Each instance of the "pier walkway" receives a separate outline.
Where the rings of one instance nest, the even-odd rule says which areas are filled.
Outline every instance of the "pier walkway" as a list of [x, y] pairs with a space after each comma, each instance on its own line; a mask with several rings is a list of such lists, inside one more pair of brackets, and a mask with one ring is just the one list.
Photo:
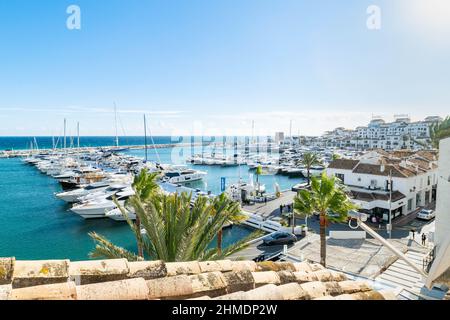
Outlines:
[[280, 210], [280, 205], [292, 205], [295, 197], [296, 193], [292, 191], [286, 191], [282, 193], [281, 197], [270, 201], [260, 203], [256, 203], [251, 205], [244, 205], [243, 207], [244, 211], [250, 212], [261, 216], [266, 219], [273, 217], [278, 217], [281, 215]]

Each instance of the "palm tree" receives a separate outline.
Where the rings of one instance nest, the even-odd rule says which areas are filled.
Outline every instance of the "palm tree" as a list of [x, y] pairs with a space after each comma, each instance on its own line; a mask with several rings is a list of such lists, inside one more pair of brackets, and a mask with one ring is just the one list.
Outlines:
[[[215, 198], [212, 203], [213, 208], [212, 215], [220, 214], [221, 212], [225, 212], [229, 214], [229, 218], [225, 223], [239, 223], [246, 220], [246, 216], [242, 213], [238, 202], [233, 201], [227, 197], [225, 193], [222, 194]], [[220, 228], [217, 234], [217, 251], [219, 255], [222, 254], [222, 246], [223, 232], [223, 228]]]
[[430, 138], [432, 147], [438, 149], [440, 140], [445, 138], [450, 137], [450, 116], [447, 116], [444, 120], [438, 123], [436, 123], [430, 126]]
[[[163, 260], [167, 262], [179, 261], [206, 260], [220, 259], [242, 249], [249, 240], [259, 235], [255, 233], [231, 246], [219, 251], [218, 248], [210, 248], [211, 241], [221, 232], [223, 226], [226, 222], [237, 218], [237, 212], [241, 210], [224, 195], [212, 200], [206, 197], [198, 197], [191, 206], [191, 195], [184, 193], [180, 195], [176, 194], [167, 195], [160, 192], [152, 186], [156, 180], [155, 176], [142, 171], [133, 184], [136, 194], [129, 199], [124, 208], [116, 203], [130, 226], [138, 243], [138, 248], [141, 248], [146, 257], [153, 260]], [[115, 245], [103, 236], [93, 232], [89, 234], [96, 243], [96, 247], [89, 255], [93, 258], [125, 258], [131, 261], [144, 260], [144, 254], [137, 254]], [[139, 223], [134, 223], [128, 218], [127, 209], [132, 209], [135, 213]], [[142, 225], [144, 232], [140, 230]]]
[[340, 159], [341, 157], [339, 154], [335, 153], [333, 153], [332, 158], [333, 161], [336, 160]]
[[350, 201], [343, 187], [335, 177], [328, 177], [324, 171], [320, 179], [312, 176], [311, 183], [311, 190], [301, 190], [294, 199], [294, 210], [296, 214], [305, 217], [318, 213], [320, 218], [320, 263], [326, 268], [326, 229], [330, 222], [345, 222], [349, 211], [357, 208]]
[[307, 177], [308, 185], [310, 185], [311, 178], [310, 177], [310, 171], [311, 167], [316, 165], [320, 165], [322, 164], [317, 155], [318, 154], [308, 152], [304, 154], [302, 160], [299, 162], [306, 168], [307, 172]]
[[[136, 175], [133, 182], [132, 187], [135, 191], [136, 197], [138, 197], [141, 202], [145, 202], [160, 191], [159, 187], [156, 180], [160, 177], [158, 173], [148, 173], [147, 170], [142, 170], [139, 175]], [[136, 235], [138, 251], [138, 256], [142, 258], [144, 257], [142, 242], [142, 235], [140, 232], [139, 235]], [[139, 230], [141, 229], [140, 219], [136, 214], [136, 223], [135, 227]]]

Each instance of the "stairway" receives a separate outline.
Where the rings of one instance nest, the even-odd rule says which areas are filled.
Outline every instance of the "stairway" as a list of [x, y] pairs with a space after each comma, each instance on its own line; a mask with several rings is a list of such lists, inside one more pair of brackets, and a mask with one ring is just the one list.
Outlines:
[[[445, 295], [445, 292], [436, 288], [429, 290], [424, 286], [424, 280], [421, 275], [405, 262], [398, 258], [393, 264], [389, 266], [387, 270], [374, 279], [378, 282], [393, 286], [407, 290], [398, 297], [401, 299], [409, 300], [414, 299], [443, 299]], [[421, 268], [423, 267], [423, 258], [427, 255], [421, 252], [410, 250], [405, 253], [407, 258]]]

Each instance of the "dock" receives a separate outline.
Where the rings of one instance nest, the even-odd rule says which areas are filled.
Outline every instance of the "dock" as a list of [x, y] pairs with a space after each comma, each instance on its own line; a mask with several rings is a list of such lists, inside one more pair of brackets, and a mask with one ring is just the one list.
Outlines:
[[[3, 158], [26, 157], [32, 155], [42, 154], [63, 153], [76, 154], [91, 153], [102, 150], [106, 150], [120, 152], [124, 150], [141, 150], [145, 149], [145, 145], [124, 145], [122, 146], [105, 146], [87, 147], [73, 148], [41, 149], [29, 149], [7, 150], [0, 150], [0, 157]], [[174, 143], [170, 144], [158, 144], [147, 146], [147, 149], [159, 149], [166, 148], [183, 147], [200, 146], [203, 144], [199, 143], [192, 144], [190, 143]]]

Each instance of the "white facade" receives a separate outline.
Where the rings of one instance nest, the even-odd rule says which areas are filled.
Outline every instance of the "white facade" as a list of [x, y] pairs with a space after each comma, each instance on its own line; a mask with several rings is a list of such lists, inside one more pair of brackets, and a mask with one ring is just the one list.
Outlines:
[[450, 208], [450, 138], [441, 140], [440, 145], [438, 180], [436, 211], [435, 228], [434, 243], [436, 247], [436, 257], [431, 266], [427, 280], [427, 286], [431, 287], [432, 283], [436, 280], [437, 284], [443, 283], [444, 284], [450, 285]]
[[[355, 162], [355, 168], [359, 165], [369, 165], [377, 167], [376, 174], [367, 172], [363, 173], [358, 170], [347, 168], [338, 168], [332, 164], [327, 170], [328, 175], [339, 177], [348, 188], [348, 189], [360, 195], [353, 200], [360, 208], [375, 213], [383, 212], [383, 219], [388, 221], [388, 212], [392, 209], [394, 216], [410, 214], [419, 208], [426, 206], [433, 201], [433, 187], [435, 187], [438, 179], [437, 169], [430, 169], [425, 172], [417, 169], [417, 173], [407, 176], [400, 176], [397, 174], [393, 174], [392, 181], [393, 202], [389, 203], [390, 190], [389, 192], [389, 171], [391, 167], [379, 164], [382, 157], [376, 156], [377, 152], [369, 152], [358, 160], [348, 160]], [[397, 167], [405, 166], [410, 170], [415, 166], [406, 160]], [[397, 193], [400, 192], [404, 197]]]
[[398, 117], [394, 122], [388, 123], [381, 119], [374, 119], [366, 126], [362, 126], [358, 127], [354, 130], [349, 130], [342, 128], [337, 128], [332, 131], [328, 131], [323, 135], [319, 141], [319, 145], [327, 147], [349, 148], [361, 150], [380, 148], [386, 150], [411, 149], [418, 149], [421, 147], [420, 143], [425, 143], [429, 141], [430, 135], [430, 125], [443, 120], [439, 117], [430, 116], [421, 121], [411, 122], [409, 118], [405, 116], [403, 117]]
[[284, 142], [285, 136], [284, 137], [284, 132], [276, 132], [275, 135], [275, 143], [279, 143], [277, 144]]
[[439, 166], [438, 173], [437, 204], [436, 202], [435, 242], [436, 244], [443, 243], [445, 238], [449, 238], [450, 232], [450, 138], [441, 141], [440, 146]]

